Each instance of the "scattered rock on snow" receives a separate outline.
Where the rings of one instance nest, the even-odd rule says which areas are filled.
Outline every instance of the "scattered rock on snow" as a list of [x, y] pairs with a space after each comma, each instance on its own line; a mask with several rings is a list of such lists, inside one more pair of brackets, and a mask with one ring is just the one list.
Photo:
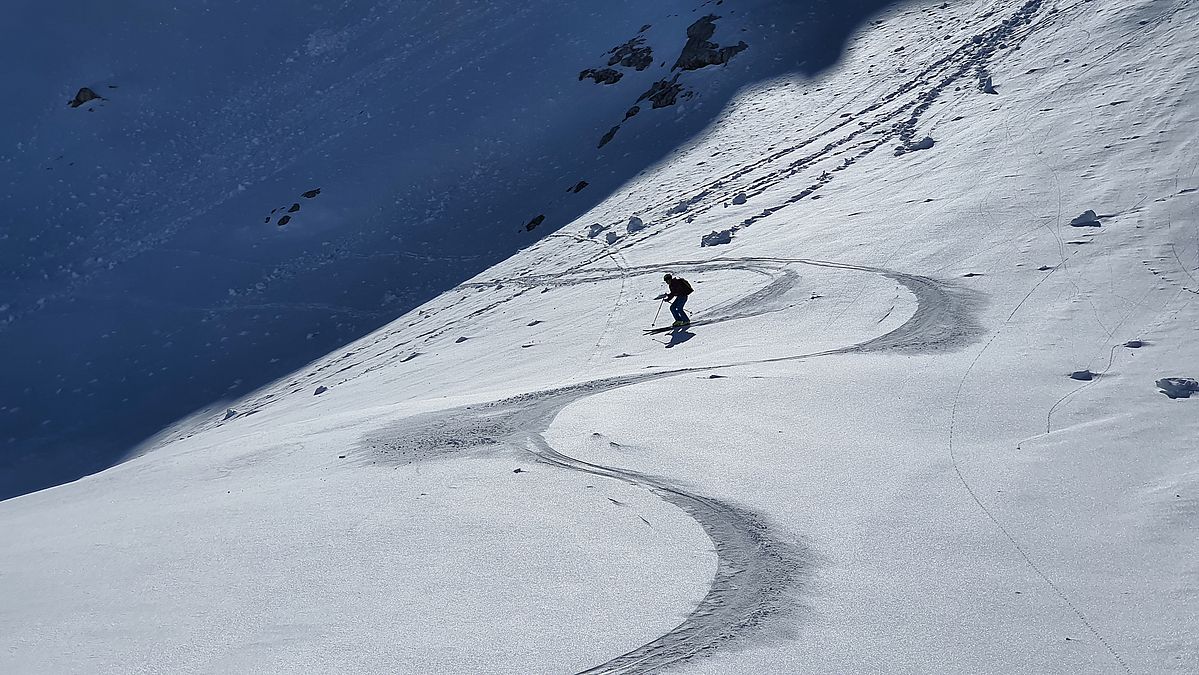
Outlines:
[[734, 232], [733, 228], [720, 231], [712, 231], [709, 235], [704, 235], [701, 239], [701, 247], [721, 245], [730, 243]]
[[722, 47], [709, 41], [716, 31], [715, 21], [721, 17], [714, 15], [707, 15], [694, 22], [687, 30], [688, 39], [680, 55], [670, 70], [694, 70], [713, 65], [721, 65], [726, 63], [737, 54], [749, 47], [743, 40], [734, 46]]
[[1128, 348], [1137, 349], [1142, 347], [1146, 344], [1141, 340], [1131, 340], [1124, 343], [1124, 346]]
[[930, 136], [926, 136], [918, 142], [913, 143], [909, 143], [903, 146], [896, 147], [895, 156], [899, 156], [909, 152], [931, 149], [935, 144], [934, 139]]
[[294, 203], [288, 208], [287, 212], [290, 213], [298, 212], [299, 211], [301, 207], [300, 207], [299, 203]]
[[593, 238], [597, 236], [602, 232], [607, 229], [607, 226], [602, 225], [599, 223], [593, 223], [589, 228], [587, 236], [589, 238]]
[[459, 337], [455, 340], [455, 344], [459, 344], [468, 340], [469, 338], [464, 336], [463, 337]]
[[277, 221], [277, 226], [283, 226], [289, 223], [292, 217], [288, 215], [284, 215]]
[[222, 419], [226, 421], [231, 419], [237, 415], [237, 413], [233, 408], [229, 408]]
[[617, 65], [627, 68], [632, 68], [637, 71], [641, 71], [649, 67], [653, 62], [652, 48], [645, 44], [645, 38], [639, 36], [631, 39], [625, 43], [614, 48], [608, 52], [610, 56], [608, 62], [609, 67]]
[[740, 192], [734, 196], [731, 202], [734, 205], [738, 205], [745, 204], [747, 200], [746, 192]]
[[544, 214], [541, 214], [530, 220], [523, 228], [527, 231], [531, 231], [544, 222], [545, 218]]
[[321, 193], [321, 188], [316, 188], [303, 192], [301, 195], [303, 198], [310, 199], [314, 198]]
[[1199, 382], [1192, 378], [1170, 377], [1157, 380], [1156, 384], [1162, 391], [1166, 395], [1171, 399], [1188, 398], [1195, 393], [1199, 393]]
[[591, 79], [598, 84], [615, 84], [623, 77], [623, 73], [611, 68], [604, 68], [600, 69], [586, 69], [580, 72], [578, 78], [581, 81], [585, 79]]
[[568, 187], [568, 191], [576, 194], [587, 187], [590, 184], [585, 180], [581, 180], [569, 189]]
[[1101, 225], [1097, 215], [1094, 210], [1088, 210], [1070, 221], [1069, 225], [1075, 227], [1100, 227]]
[[646, 229], [647, 226], [642, 219], [636, 216], [631, 216], [627, 224], [627, 231], [630, 233], [634, 233], [641, 230]]
[[329, 389], [328, 388], [322, 385], [317, 387], [314, 393], [314, 395], [319, 395], [327, 391]]
[[607, 244], [612, 244], [616, 242], [620, 239], [621, 235], [615, 232], [609, 231], [606, 235], [605, 239]]
[[682, 85], [677, 83], [678, 73], [670, 80], [659, 80], [652, 84], [650, 88], [639, 97], [636, 101], [648, 100], [652, 103], [652, 108], [656, 109], [670, 106], [675, 104], [679, 96], [684, 90]]
[[1076, 380], [1087, 381], [1094, 380], [1095, 374], [1088, 370], [1078, 370], [1080, 371], [1075, 371], [1069, 374], [1069, 377]]
[[979, 84], [979, 88], [983, 93], [990, 94], [998, 94], [998, 91], [994, 88], [991, 76], [988, 75], [981, 78]]
[[74, 98], [69, 101], [68, 105], [73, 108], [77, 108], [89, 101], [94, 100], [105, 100], [91, 89], [87, 87], [81, 87], [78, 91]]
[[602, 148], [611, 141], [619, 130], [620, 125], [616, 125], [603, 135], [598, 143], [597, 148]]

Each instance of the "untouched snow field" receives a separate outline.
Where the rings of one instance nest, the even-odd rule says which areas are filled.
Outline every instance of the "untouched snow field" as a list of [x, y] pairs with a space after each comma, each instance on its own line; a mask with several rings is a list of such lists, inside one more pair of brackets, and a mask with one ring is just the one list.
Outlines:
[[[1199, 63], [1199, 9], [1187, 1], [1033, 1], [903, 6], [863, 30], [840, 65], [819, 79], [779, 79], [745, 92], [710, 129], [562, 230], [376, 332], [233, 404], [180, 422], [126, 463], [76, 482], [0, 503], [0, 670], [7, 672], [654, 672], [1197, 672], [1199, 664], [1199, 396], [1168, 398], [1157, 381], [1199, 377]], [[692, 281], [691, 328], [647, 336], [667, 271]], [[700, 246], [703, 236], [727, 231], [728, 244]]]

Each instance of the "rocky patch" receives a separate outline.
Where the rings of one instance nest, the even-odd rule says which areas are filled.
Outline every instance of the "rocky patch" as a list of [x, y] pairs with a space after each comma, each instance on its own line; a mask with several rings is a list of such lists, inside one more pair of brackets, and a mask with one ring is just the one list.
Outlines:
[[723, 65], [737, 54], [749, 47], [743, 40], [734, 46], [721, 47], [710, 41], [716, 30], [715, 21], [720, 18], [715, 15], [706, 15], [687, 28], [687, 42], [671, 70], [695, 70], [712, 65]]

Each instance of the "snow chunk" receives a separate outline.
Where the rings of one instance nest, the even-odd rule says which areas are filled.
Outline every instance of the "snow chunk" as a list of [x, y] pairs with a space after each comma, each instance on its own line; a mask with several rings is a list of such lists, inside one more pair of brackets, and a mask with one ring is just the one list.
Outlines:
[[648, 227], [640, 217], [632, 216], [629, 220], [627, 226], [627, 230], [630, 234], [647, 228]]

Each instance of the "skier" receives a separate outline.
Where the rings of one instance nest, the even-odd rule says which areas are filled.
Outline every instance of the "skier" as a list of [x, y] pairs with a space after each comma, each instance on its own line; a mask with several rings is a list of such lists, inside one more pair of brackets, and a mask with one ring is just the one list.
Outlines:
[[664, 299], [668, 301], [674, 299], [670, 306], [671, 312], [675, 319], [672, 325], [676, 327], [689, 325], [691, 321], [683, 309], [688, 297], [693, 291], [691, 285], [684, 279], [680, 277], [675, 277], [668, 273], [663, 278], [668, 285], [669, 291]]

